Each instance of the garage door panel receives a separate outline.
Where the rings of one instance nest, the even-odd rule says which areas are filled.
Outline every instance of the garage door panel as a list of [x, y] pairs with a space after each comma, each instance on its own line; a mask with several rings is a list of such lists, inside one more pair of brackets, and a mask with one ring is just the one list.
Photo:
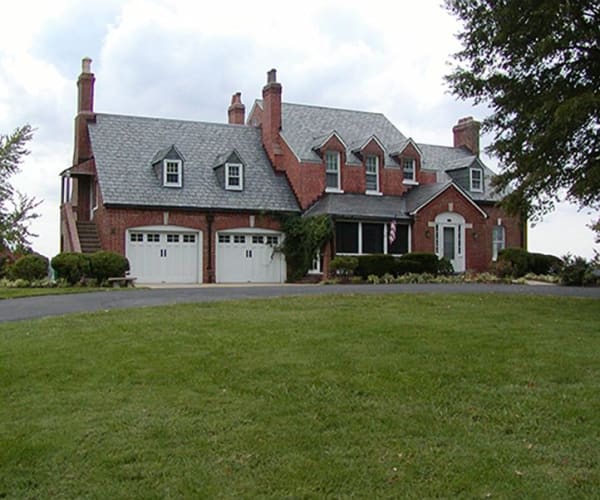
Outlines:
[[126, 253], [130, 263], [130, 274], [136, 277], [140, 283], [195, 283], [199, 281], [199, 271], [201, 267], [201, 233], [196, 231], [179, 229], [177, 230], [161, 231], [155, 228], [147, 228], [130, 229], [127, 241]]
[[240, 230], [236, 233], [220, 232], [217, 237], [216, 263], [217, 273], [217, 281], [223, 283], [243, 283], [247, 282], [266, 283], [280, 283], [285, 281], [285, 260], [282, 254], [273, 250], [279, 243], [282, 237], [281, 233], [258, 234], [254, 231], [245, 234]]

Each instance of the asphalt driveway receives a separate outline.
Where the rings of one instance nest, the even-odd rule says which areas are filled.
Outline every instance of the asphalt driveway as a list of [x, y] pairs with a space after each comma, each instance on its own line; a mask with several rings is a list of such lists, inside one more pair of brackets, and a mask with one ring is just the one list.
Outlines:
[[588, 288], [549, 286], [464, 284], [422, 284], [420, 285], [277, 285], [255, 286], [204, 286], [181, 288], [140, 289], [132, 291], [113, 291], [60, 295], [56, 295], [0, 300], [0, 322], [39, 318], [73, 313], [185, 303], [292, 296], [336, 294], [444, 293], [480, 294], [487, 293], [551, 296], [586, 297], [600, 299], [600, 288]]

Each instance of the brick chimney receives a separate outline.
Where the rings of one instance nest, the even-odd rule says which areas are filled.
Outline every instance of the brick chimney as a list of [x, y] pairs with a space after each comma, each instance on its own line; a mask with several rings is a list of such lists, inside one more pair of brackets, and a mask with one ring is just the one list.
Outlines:
[[245, 105], [241, 101], [241, 92], [238, 92], [232, 95], [231, 103], [228, 109], [228, 123], [232, 124], [245, 125]]
[[91, 158], [92, 154], [89, 136], [86, 122], [95, 120], [94, 107], [93, 103], [94, 99], [94, 87], [95, 79], [94, 75], [91, 71], [91, 59], [87, 57], [82, 60], [82, 70], [77, 82], [78, 92], [77, 114], [75, 118], [75, 135], [73, 164], [75, 165], [83, 162]]
[[276, 81], [276, 69], [271, 69], [267, 74], [267, 82], [263, 89], [263, 108], [262, 135], [263, 143], [272, 163], [277, 167], [275, 155], [279, 155], [282, 153], [279, 141], [279, 133], [281, 129], [282, 117], [281, 118], [282, 94], [282, 85]]
[[474, 117], [466, 117], [460, 119], [453, 129], [454, 147], [464, 147], [474, 154], [479, 156], [480, 149], [479, 140], [480, 123], [472, 118]]

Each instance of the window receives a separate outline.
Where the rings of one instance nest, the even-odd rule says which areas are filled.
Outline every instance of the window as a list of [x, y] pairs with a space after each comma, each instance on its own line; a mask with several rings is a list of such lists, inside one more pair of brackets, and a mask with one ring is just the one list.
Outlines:
[[245, 235], [234, 235], [233, 238], [233, 242], [239, 244], [245, 244]]
[[230, 235], [226, 234], [219, 234], [218, 239], [219, 243], [230, 243]]
[[183, 237], [183, 243], [195, 243], [196, 241], [196, 235], [192, 234], [184, 234]]
[[384, 253], [384, 225], [380, 223], [362, 223], [362, 254], [379, 254]]
[[335, 235], [336, 253], [341, 254], [379, 254], [383, 253], [394, 254], [401, 254], [408, 253], [410, 245], [409, 226], [406, 224], [397, 224], [396, 231], [396, 238], [390, 243], [388, 239], [389, 231], [389, 224], [373, 222], [336, 222], [335, 227]]
[[405, 181], [416, 181], [416, 177], [415, 160], [411, 158], [405, 158], [403, 161], [403, 175]]
[[358, 239], [359, 231], [359, 224], [352, 222], [338, 222], [335, 224], [336, 232], [336, 253], [359, 253]]
[[234, 164], [226, 163], [226, 189], [231, 190], [243, 190], [243, 168], [242, 164]]
[[331, 151], [326, 151], [325, 155], [326, 171], [326, 189], [328, 190], [339, 191], [341, 186], [340, 185], [340, 156], [339, 152]]
[[[396, 238], [390, 243], [388, 243], [388, 253], [391, 254], [401, 255], [409, 252], [409, 226], [405, 224], [396, 224]], [[389, 228], [388, 230], [388, 236], [389, 234]]]
[[483, 192], [483, 177], [482, 170], [477, 168], [472, 168], [474, 169], [470, 169], [470, 190], [476, 192]]
[[502, 225], [497, 225], [493, 227], [492, 242], [492, 260], [496, 261], [498, 257], [499, 251], [505, 248], [505, 229]]
[[130, 241], [133, 242], [143, 242], [143, 234], [141, 233], [131, 233], [130, 236]]
[[178, 243], [179, 241], [179, 235], [177, 234], [167, 234], [167, 242], [170, 243]]
[[163, 185], [167, 187], [182, 187], [182, 162], [179, 160], [164, 160], [163, 169]]
[[261, 236], [254, 235], [253, 237], [252, 235], [252, 243], [255, 244], [261, 244], [264, 242], [264, 238], [261, 234]]
[[278, 245], [279, 240], [278, 236], [266, 236], [266, 244], [269, 245], [273, 246], [274, 245]]
[[156, 233], [148, 233], [147, 236], [147, 242], [160, 242], [160, 234]]
[[373, 193], [379, 193], [379, 158], [374, 155], [368, 155], [365, 160], [366, 172], [366, 191]]

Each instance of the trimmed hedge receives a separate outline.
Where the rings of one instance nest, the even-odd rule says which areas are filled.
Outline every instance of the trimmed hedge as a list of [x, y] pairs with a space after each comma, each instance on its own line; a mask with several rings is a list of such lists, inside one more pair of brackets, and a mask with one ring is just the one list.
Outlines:
[[549, 274], [555, 274], [561, 271], [563, 263], [561, 259], [552, 255], [537, 253], [532, 253], [520, 248], [507, 248], [500, 251], [498, 255], [498, 261], [496, 265], [497, 273], [504, 275], [510, 275], [516, 278], [521, 277], [529, 273], [540, 275]]
[[128, 259], [117, 253], [105, 251], [100, 251], [90, 255], [90, 276], [96, 279], [98, 284], [102, 284], [104, 282], [110, 277], [122, 277], [130, 269], [130, 265]]
[[423, 273], [428, 273], [433, 275], [442, 274], [451, 274], [453, 271], [451, 264], [446, 260], [437, 258], [436, 254], [419, 252], [402, 255], [401, 257], [396, 258], [388, 254], [376, 254], [359, 256], [355, 275], [360, 276], [365, 279], [371, 276], [381, 277], [387, 274], [397, 276], [412, 273], [418, 274]]
[[91, 276], [90, 256], [85, 254], [72, 252], [65, 252], [57, 255], [51, 260], [51, 267], [55, 270], [57, 277], [65, 280], [72, 285], [82, 282], [86, 278]]
[[329, 267], [331, 272], [335, 275], [350, 276], [354, 275], [358, 265], [359, 265], [359, 261], [356, 257], [348, 256], [338, 256], [331, 260]]
[[9, 274], [12, 280], [20, 279], [30, 281], [40, 280], [48, 277], [48, 272], [49, 262], [47, 258], [39, 254], [34, 253], [21, 257], [10, 267]]

